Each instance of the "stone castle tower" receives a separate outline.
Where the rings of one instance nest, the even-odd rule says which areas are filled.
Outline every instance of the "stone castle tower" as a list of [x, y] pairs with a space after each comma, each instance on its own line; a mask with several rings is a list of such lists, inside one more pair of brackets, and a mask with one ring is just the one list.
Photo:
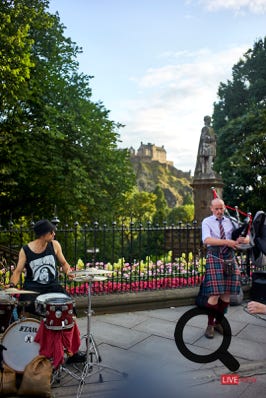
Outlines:
[[167, 158], [167, 154], [165, 149], [163, 145], [160, 147], [150, 143], [144, 145], [142, 141], [137, 153], [133, 147], [129, 148], [129, 153], [130, 151], [131, 158], [138, 158], [145, 162], [157, 161], [163, 164], [165, 164], [173, 166], [173, 161], [168, 161]]

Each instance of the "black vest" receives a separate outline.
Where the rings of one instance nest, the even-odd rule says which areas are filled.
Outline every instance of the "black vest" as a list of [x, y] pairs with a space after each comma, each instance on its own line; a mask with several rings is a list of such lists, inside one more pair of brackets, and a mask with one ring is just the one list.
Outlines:
[[57, 275], [56, 258], [54, 248], [52, 242], [49, 242], [45, 250], [41, 253], [36, 253], [31, 250], [28, 245], [23, 246], [23, 249], [26, 255], [26, 265], [25, 263], [26, 273], [24, 287], [24, 289], [26, 285], [29, 289], [30, 286], [41, 287], [50, 286], [57, 282]]

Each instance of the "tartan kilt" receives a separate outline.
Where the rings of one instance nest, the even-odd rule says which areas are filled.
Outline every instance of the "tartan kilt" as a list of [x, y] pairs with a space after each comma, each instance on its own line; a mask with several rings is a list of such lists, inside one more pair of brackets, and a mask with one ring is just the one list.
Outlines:
[[[226, 294], [235, 295], [239, 294], [241, 285], [240, 280], [240, 271], [237, 264], [234, 256], [233, 255], [235, 272], [230, 275], [225, 275], [223, 269], [223, 259], [227, 259], [229, 257], [215, 252], [215, 256], [209, 251], [206, 258], [206, 272], [202, 283], [201, 290], [201, 294], [208, 297], [214, 295], [219, 295]], [[228, 256], [231, 258], [233, 256]]]

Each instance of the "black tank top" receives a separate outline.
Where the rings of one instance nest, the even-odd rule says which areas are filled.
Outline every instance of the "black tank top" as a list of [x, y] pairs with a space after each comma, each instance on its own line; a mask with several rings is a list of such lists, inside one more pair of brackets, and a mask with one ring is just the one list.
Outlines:
[[31, 286], [47, 287], [53, 285], [57, 283], [57, 276], [56, 257], [54, 249], [52, 242], [49, 242], [45, 250], [41, 253], [36, 253], [31, 250], [28, 245], [23, 246], [23, 249], [26, 255], [26, 265], [25, 263], [26, 273], [24, 287], [26, 286], [30, 287]]

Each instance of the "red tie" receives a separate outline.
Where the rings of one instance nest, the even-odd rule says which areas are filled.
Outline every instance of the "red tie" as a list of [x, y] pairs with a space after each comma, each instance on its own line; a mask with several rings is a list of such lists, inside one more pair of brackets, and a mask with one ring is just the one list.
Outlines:
[[[217, 219], [219, 223], [220, 234], [220, 238], [222, 239], [226, 239], [224, 228], [222, 224], [222, 220], [224, 219]], [[222, 251], [220, 252], [225, 254], [228, 250], [229, 249], [225, 246], [223, 246], [221, 250]]]
[[220, 238], [222, 239], [226, 239], [224, 228], [222, 224], [222, 219], [218, 219], [220, 232]]

